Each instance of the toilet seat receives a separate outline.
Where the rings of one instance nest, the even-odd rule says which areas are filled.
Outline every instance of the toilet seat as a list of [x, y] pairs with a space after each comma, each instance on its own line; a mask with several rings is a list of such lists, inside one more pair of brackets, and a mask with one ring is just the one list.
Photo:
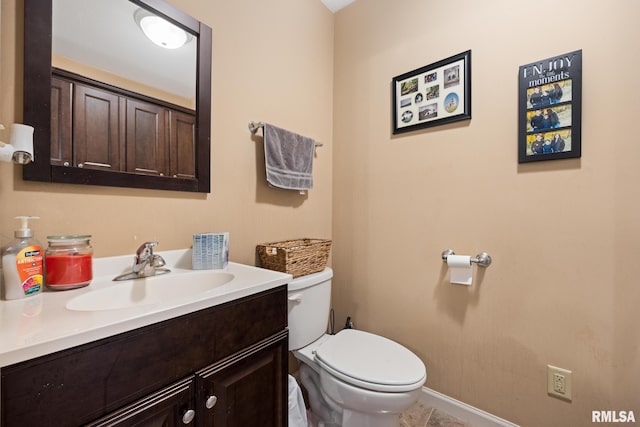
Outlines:
[[402, 392], [414, 390], [422, 386], [426, 379], [426, 369], [422, 361], [408, 349], [393, 341], [383, 337], [363, 331], [351, 329], [346, 329], [339, 332], [318, 346], [315, 353], [315, 360], [321, 367], [334, 376], [350, 384], [363, 388], [375, 391], [390, 392]]

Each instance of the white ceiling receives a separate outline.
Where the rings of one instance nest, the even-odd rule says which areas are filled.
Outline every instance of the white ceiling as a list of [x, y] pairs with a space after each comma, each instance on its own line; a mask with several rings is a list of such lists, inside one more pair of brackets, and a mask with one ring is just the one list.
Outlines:
[[350, 4], [351, 3], [356, 0], [321, 0], [324, 5], [334, 13]]

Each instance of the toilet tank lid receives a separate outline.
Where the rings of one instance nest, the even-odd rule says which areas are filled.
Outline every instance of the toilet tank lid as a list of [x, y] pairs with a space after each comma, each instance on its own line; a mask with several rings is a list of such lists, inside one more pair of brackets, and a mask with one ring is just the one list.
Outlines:
[[288, 291], [298, 291], [321, 283], [331, 279], [333, 275], [333, 270], [327, 266], [323, 271], [302, 276], [296, 278], [292, 280], [288, 283]]

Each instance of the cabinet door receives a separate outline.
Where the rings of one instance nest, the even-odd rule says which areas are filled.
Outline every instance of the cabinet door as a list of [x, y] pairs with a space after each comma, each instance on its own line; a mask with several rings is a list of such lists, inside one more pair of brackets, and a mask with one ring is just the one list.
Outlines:
[[52, 76], [51, 86], [51, 157], [50, 159], [51, 165], [62, 166], [72, 166], [72, 82]]
[[91, 169], [122, 171], [120, 117], [120, 100], [119, 96], [110, 92], [76, 83], [74, 87], [73, 108], [74, 115], [73, 142], [74, 166]]
[[168, 167], [167, 163], [168, 153], [167, 133], [168, 121], [168, 110], [160, 106], [127, 98], [126, 107], [127, 122], [126, 139], [126, 168], [128, 172], [140, 173], [149, 175], [164, 176], [168, 174]]
[[162, 427], [193, 426], [195, 422], [194, 393], [194, 381], [192, 377], [164, 389], [94, 422], [86, 425], [90, 427], [104, 427], [108, 426], [119, 427]]
[[236, 354], [196, 374], [197, 390], [196, 395], [197, 427], [245, 427], [249, 426], [272, 427], [286, 427], [288, 419], [287, 412], [287, 356], [288, 340], [287, 330], [254, 346], [247, 350]]
[[195, 179], [196, 175], [195, 166], [195, 116], [177, 111], [170, 111], [170, 170], [171, 176], [180, 178]]

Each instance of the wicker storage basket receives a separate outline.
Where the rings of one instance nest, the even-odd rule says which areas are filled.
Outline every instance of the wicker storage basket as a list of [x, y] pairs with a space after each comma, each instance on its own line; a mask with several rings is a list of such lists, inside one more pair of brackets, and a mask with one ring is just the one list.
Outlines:
[[294, 278], [305, 275], [321, 271], [326, 267], [332, 241], [330, 240], [303, 238], [304, 239], [291, 240], [280, 242], [267, 243], [259, 245], [256, 248], [259, 255], [262, 267], [268, 269], [292, 274]]

